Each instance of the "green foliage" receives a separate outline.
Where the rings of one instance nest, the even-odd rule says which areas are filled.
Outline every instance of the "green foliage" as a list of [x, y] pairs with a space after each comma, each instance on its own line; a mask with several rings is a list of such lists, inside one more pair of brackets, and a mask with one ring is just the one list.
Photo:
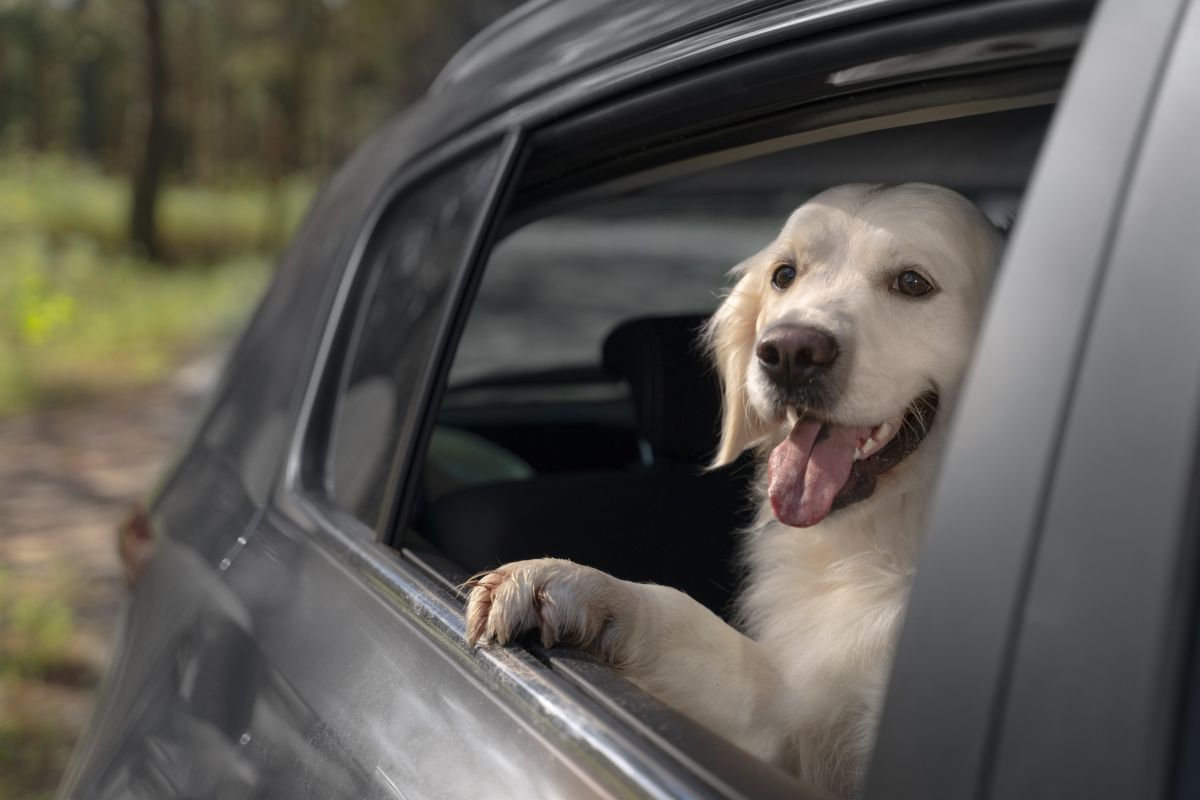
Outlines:
[[75, 663], [70, 651], [74, 628], [73, 612], [65, 600], [46, 591], [18, 591], [12, 578], [0, 572], [0, 678], [46, 678], [62, 672], [62, 666]]
[[[49, 800], [54, 797], [54, 789], [67, 763], [74, 738], [72, 733], [40, 719], [37, 711], [21, 703], [19, 711], [4, 716], [0, 721], [0, 798], [16, 800]], [[14, 684], [11, 690], [14, 694], [20, 691], [20, 687]]]
[[[261, 179], [307, 170], [325, 173], [391, 113], [418, 97], [449, 57], [481, 27], [517, 5], [521, 0], [208, 0], [204, 2], [159, 2], [167, 63], [168, 175], [190, 181], [208, 181], [236, 174]], [[145, 41], [141, 3], [0, 0], [0, 144], [41, 151], [73, 151], [117, 172], [130, 174], [138, 163], [147, 112]]]
[[[83, 164], [52, 156], [31, 157], [27, 154], [0, 159], [0, 237], [9, 238], [34, 231], [54, 243], [77, 238], [86, 240], [106, 253], [117, 253], [125, 246], [129, 189], [125, 179], [104, 175]], [[220, 260], [255, 252], [278, 251], [302, 215], [312, 195], [312, 182], [293, 177], [272, 187], [260, 183], [229, 187], [167, 186], [162, 197], [160, 233], [166, 255], [174, 261]]]
[[182, 356], [232, 332], [262, 288], [269, 270], [268, 258], [252, 254], [199, 265], [184, 265], [168, 270], [130, 256], [104, 257], [90, 241], [74, 237], [58, 244], [38, 233], [0, 238], [0, 258], [7, 264], [0, 281], [0, 414], [145, 384], [161, 378]]
[[31, 346], [44, 346], [59, 329], [70, 321], [75, 309], [75, 298], [56, 289], [48, 277], [37, 269], [40, 254], [36, 252], [37, 239], [27, 239], [10, 248], [8, 268], [10, 272], [8, 281], [11, 285], [6, 293], [5, 316], [15, 330], [15, 340]]
[[286, 239], [302, 213], [312, 189], [298, 181], [282, 185], [277, 193], [256, 185], [231, 188], [192, 187], [168, 189], [164, 201], [163, 245], [181, 260], [166, 267], [121, 251], [124, 184], [58, 158], [0, 159], [0, 361], [0, 415], [159, 380], [183, 356], [234, 330], [265, 283], [273, 249]]
[[65, 766], [76, 734], [47, 710], [46, 699], [91, 688], [97, 680], [93, 669], [81, 661], [74, 640], [76, 631], [73, 611], [64, 596], [62, 580], [44, 584], [17, 581], [11, 573], [0, 569], [0, 798], [49, 798]]

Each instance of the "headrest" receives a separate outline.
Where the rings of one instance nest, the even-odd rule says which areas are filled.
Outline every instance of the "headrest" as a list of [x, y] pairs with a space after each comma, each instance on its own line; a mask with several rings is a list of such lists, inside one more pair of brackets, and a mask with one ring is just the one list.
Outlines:
[[708, 318], [702, 315], [642, 318], [624, 322], [611, 332], [604, 342], [602, 361], [605, 371], [625, 379], [630, 385], [636, 410], [639, 436], [647, 442], [655, 461], [666, 460], [701, 462], [708, 459], [716, 449], [721, 401], [718, 378], [699, 341], [699, 331]]

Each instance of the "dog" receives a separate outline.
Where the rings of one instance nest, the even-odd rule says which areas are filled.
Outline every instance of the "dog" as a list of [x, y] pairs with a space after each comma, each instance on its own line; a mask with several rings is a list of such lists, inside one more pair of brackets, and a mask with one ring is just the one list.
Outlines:
[[745, 578], [734, 626], [672, 587], [627, 582], [586, 566], [551, 558], [509, 563], [472, 579], [467, 602], [467, 642], [505, 644], [524, 631], [538, 629], [545, 647], [561, 641], [581, 646], [622, 671], [634, 683], [741, 746], [835, 796], [849, 797], [859, 789], [872, 745], [949, 411], [961, 384], [1003, 237], [975, 205], [950, 189], [926, 184], [881, 185], [853, 184], [827, 189], [793, 211], [776, 240], [732, 270], [735, 284], [703, 331], [722, 383], [724, 413], [713, 468], [728, 464], [750, 449], [758, 455], [756, 520], [744, 535]]

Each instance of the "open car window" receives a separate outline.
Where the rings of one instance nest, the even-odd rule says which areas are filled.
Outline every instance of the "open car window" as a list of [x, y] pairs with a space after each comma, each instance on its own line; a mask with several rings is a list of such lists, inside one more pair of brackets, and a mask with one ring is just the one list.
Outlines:
[[879, 131], [776, 152], [582, 201], [574, 200], [510, 231], [491, 249], [453, 361], [420, 476], [421, 484], [406, 545], [461, 568], [449, 580], [513, 561], [550, 555], [594, 566], [625, 579], [663, 583], [682, 589], [718, 613], [728, 615], [736, 589], [736, 532], [752, 520], [750, 457], [722, 469], [706, 471], [716, 447], [721, 402], [716, 377], [701, 340], [701, 328], [728, 288], [730, 270], [768, 245], [794, 208], [825, 187], [839, 183], [929, 181], [952, 187], [972, 199], [1001, 226], [1014, 216], [1053, 109], [1041, 105]]
[[[696, 137], [664, 135], [641, 148], [638, 114], [580, 125], [564, 121], [561, 142], [542, 131], [521, 139], [521, 156], [483, 237], [483, 250], [452, 266], [472, 246], [450, 229], [440, 277], [375, 254], [348, 346], [329, 462], [337, 503], [380, 531], [384, 540], [452, 597], [468, 576], [509, 561], [547, 556], [568, 558], [623, 578], [678, 587], [727, 620], [737, 588], [736, 533], [752, 519], [752, 458], [710, 471], [720, 409], [718, 382], [701, 343], [701, 329], [729, 286], [728, 271], [769, 243], [795, 207], [828, 186], [846, 183], [930, 182], [962, 192], [1002, 228], [1016, 218], [1067, 70], [1069, 44], [1059, 43], [1043, 60], [979, 86], [950, 73], [944, 84], [857, 96], [843, 95], [818, 112], [787, 110]], [[627, 710], [632, 725], [642, 719], [631, 687], [600, 668], [528, 644], [544, 665], [582, 685], [590, 696]], [[402, 314], [415, 281], [437, 298], [428, 328]], [[374, 240], [403, 253], [402, 215], [384, 217]], [[354, 391], [372, 393], [376, 384], [389, 386], [390, 401], [355, 401]], [[620, 141], [628, 152], [604, 150]]]

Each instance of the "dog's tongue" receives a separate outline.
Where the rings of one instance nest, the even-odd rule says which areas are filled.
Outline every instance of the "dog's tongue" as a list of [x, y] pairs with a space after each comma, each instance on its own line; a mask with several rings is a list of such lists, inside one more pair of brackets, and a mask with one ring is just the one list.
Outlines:
[[848, 480], [854, 462], [855, 448], [870, 435], [871, 427], [825, 425], [821, 422], [800, 419], [786, 439], [772, 451], [769, 461], [769, 498], [776, 517], [785, 524], [796, 527], [807, 527], [818, 523], [828, 515], [835, 498]]

